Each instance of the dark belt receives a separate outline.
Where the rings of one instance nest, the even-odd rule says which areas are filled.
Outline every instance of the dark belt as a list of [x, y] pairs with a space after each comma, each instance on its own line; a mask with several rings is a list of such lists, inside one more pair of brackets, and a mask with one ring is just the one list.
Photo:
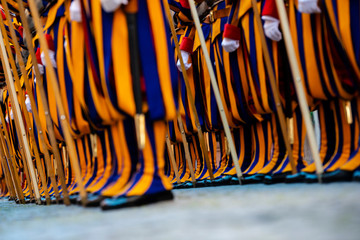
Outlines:
[[218, 4], [224, 1], [225, 0], [204, 0], [200, 2], [198, 0], [197, 11], [198, 15], [201, 21], [203, 21], [214, 7]]
[[218, 19], [226, 17], [228, 17], [230, 13], [231, 8], [223, 8], [225, 9], [215, 10], [216, 11], [211, 10], [209, 14], [207, 15], [203, 21], [204, 23], [208, 23], [209, 24], [214, 22]]
[[194, 1], [198, 4], [202, 4], [200, 3], [206, 2], [209, 7], [211, 7], [217, 4], [219, 3], [217, 2], [221, 2], [225, 0], [196, 0]]

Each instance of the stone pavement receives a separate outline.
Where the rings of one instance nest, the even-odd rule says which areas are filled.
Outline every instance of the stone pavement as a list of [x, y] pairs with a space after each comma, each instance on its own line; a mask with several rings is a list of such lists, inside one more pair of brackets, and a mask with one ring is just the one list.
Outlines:
[[77, 206], [68, 207], [61, 205], [48, 206], [26, 205], [18, 205], [12, 202], [0, 200], [0, 239], [38, 239], [167, 239], [171, 240], [182, 239], [210, 240], [215, 239], [296, 239], [315, 240], [320, 239], [333, 240], [360, 239], [360, 183], [335, 183], [333, 184], [279, 184], [267, 186], [262, 184], [241, 186], [229, 186], [194, 189], [174, 190], [175, 200], [171, 202], [161, 203], [143, 207], [102, 212], [99, 208], [87, 209]]

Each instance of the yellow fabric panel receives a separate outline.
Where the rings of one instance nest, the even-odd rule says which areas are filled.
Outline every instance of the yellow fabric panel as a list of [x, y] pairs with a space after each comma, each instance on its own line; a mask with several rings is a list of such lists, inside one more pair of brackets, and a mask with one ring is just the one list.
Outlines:
[[342, 42], [345, 50], [352, 66], [359, 80], [360, 78], [360, 69], [356, 61], [355, 52], [353, 46], [351, 33], [350, 22], [350, 1], [343, 1], [337, 0], [339, 25]]
[[129, 181], [131, 168], [131, 160], [125, 136], [124, 127], [123, 123], [120, 121], [116, 124], [112, 125], [111, 129], [114, 141], [115, 146], [121, 146], [115, 148], [117, 156], [119, 167], [119, 174], [121, 174], [118, 180], [104, 190], [103, 190], [101, 194], [108, 197], [117, 195], [121, 193], [125, 187], [127, 182]]
[[307, 77], [309, 86], [310, 94], [315, 98], [322, 99], [326, 100], [327, 98], [323, 90], [319, 73], [318, 69], [319, 70], [316, 59], [316, 55], [314, 47], [314, 43], [312, 31], [311, 19], [309, 14], [302, 14], [303, 28], [303, 35], [305, 59], [306, 59], [305, 63], [305, 67], [307, 71]]
[[82, 24], [74, 21], [71, 24], [71, 47], [72, 45], [71, 51], [72, 63], [72, 67], [74, 71], [74, 77], [72, 78], [74, 91], [82, 107], [86, 109], [86, 107], [84, 96], [84, 73], [85, 69], [84, 62], [85, 61], [84, 54], [85, 49], [84, 48], [84, 34]]
[[[299, 49], [297, 38], [298, 39], [297, 33], [296, 18], [296, 16], [294, 7], [295, 5], [294, 0], [289, 0], [289, 25], [292, 38], [294, 47], [294, 49]], [[298, 51], [294, 51], [296, 52], [296, 58], [298, 65], [299, 63], [300, 76], [302, 80], [303, 88], [306, 89], [305, 83], [304, 80], [304, 74], [302, 70], [301, 65], [300, 56]], [[306, 93], [306, 91], [305, 90], [307, 102], [309, 106], [312, 106], [313, 102], [313, 100], [310, 95]]]
[[46, 23], [44, 27], [44, 31], [45, 31], [51, 27], [54, 22], [55, 21], [57, 12], [59, 8], [64, 2], [66, 0], [58, 0], [55, 5], [50, 8], [47, 16]]
[[130, 59], [129, 47], [128, 36], [128, 32], [125, 13], [121, 9], [114, 12], [112, 45], [113, 53], [114, 74], [115, 78], [116, 89], [117, 97], [118, 107], [131, 116], [134, 116], [136, 112], [135, 101], [133, 93], [133, 89], [131, 72]]
[[149, 15], [152, 27], [153, 35], [157, 37], [154, 38], [154, 42], [156, 53], [156, 57], [158, 65], [158, 70], [160, 81], [161, 91], [163, 96], [166, 115], [166, 119], [169, 120], [176, 118], [176, 109], [173, 94], [171, 90], [172, 88], [171, 83], [170, 66], [168, 54], [167, 39], [165, 28], [166, 27], [164, 20], [160, 1], [155, 1], [147, 0], [148, 6]]
[[232, 114], [231, 113], [230, 108], [228, 105], [228, 103], [225, 98], [224, 91], [228, 91], [224, 89], [223, 82], [224, 80], [221, 74], [220, 65], [220, 60], [218, 57], [219, 50], [219, 46], [216, 41], [216, 43], [213, 43], [212, 47], [213, 47], [215, 54], [214, 53], [215, 59], [216, 77], [217, 79], [219, 90], [222, 103], [223, 103], [224, 111], [230, 127], [236, 127], [236, 126], [232, 120], [233, 120]]
[[92, 20], [93, 33], [95, 40], [96, 44], [99, 69], [101, 83], [104, 94], [103, 100], [105, 103], [105, 105], [102, 105], [101, 108], [107, 108], [110, 118], [110, 123], [121, 118], [120, 114], [113, 106], [109, 96], [105, 80], [105, 69], [104, 58], [103, 45], [102, 14], [101, 6], [100, 1], [96, 0], [91, 0]]
[[232, 85], [231, 78], [231, 74], [229, 58], [229, 53], [225, 51], [223, 51], [224, 69], [226, 77], [226, 82], [228, 87], [227, 89], [229, 97], [230, 103], [230, 107], [232, 116], [238, 121], [244, 122], [241, 118], [239, 113], [238, 111], [236, 99], [234, 91]]

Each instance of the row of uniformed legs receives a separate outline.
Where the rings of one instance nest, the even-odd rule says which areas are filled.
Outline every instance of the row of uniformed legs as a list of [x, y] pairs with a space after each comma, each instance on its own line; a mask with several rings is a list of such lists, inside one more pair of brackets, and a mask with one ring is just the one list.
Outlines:
[[[96, 135], [89, 136], [87, 135], [77, 140], [77, 148], [82, 175], [85, 184], [86, 190], [89, 194], [88, 206], [94, 206], [99, 205], [100, 201], [110, 197], [117, 198], [127, 198], [135, 196], [141, 196], [168, 193], [172, 186], [168, 178], [165, 174], [165, 147], [164, 140], [167, 129], [165, 121], [153, 121], [149, 119], [146, 120], [146, 135], [145, 148], [142, 150], [138, 150], [135, 127], [133, 119], [129, 119], [114, 124], [103, 131], [99, 131]], [[73, 184], [73, 175], [70, 167], [66, 175], [70, 194], [77, 194], [77, 189], [76, 184]]]
[[[303, 122], [300, 109], [296, 108], [293, 114], [293, 127], [294, 131], [292, 147], [293, 155], [298, 174], [291, 176], [291, 166], [280, 129], [279, 123], [275, 114], [272, 115], [270, 120], [266, 120], [242, 127], [233, 129], [233, 136], [244, 178], [244, 183], [263, 182], [267, 183], [304, 181], [311, 182], [316, 181], [315, 166], [311, 158], [305, 159], [304, 151], [308, 150], [305, 145], [306, 129]], [[319, 151], [325, 173], [324, 177], [325, 181], [332, 181], [328, 176], [342, 174], [337, 180], [341, 180], [342, 175], [349, 181], [353, 175], [359, 175], [356, 171], [360, 169], [359, 112], [359, 97], [351, 101], [353, 121], [350, 125], [347, 121], [343, 100], [322, 101], [317, 108], [320, 134]], [[229, 155], [223, 131], [205, 133], [209, 140], [207, 142], [210, 146], [207, 151], [213, 164], [213, 170], [215, 178], [214, 184], [221, 182], [215, 179], [228, 175], [235, 175], [236, 173]], [[195, 167], [197, 180], [209, 179], [205, 162], [202, 157], [202, 153], [196, 135], [193, 135], [189, 143], [192, 163]], [[175, 145], [175, 156], [181, 176], [185, 176], [182, 181], [189, 181], [188, 168], [180, 145]], [[169, 174], [173, 184], [177, 181], [169, 163]]]

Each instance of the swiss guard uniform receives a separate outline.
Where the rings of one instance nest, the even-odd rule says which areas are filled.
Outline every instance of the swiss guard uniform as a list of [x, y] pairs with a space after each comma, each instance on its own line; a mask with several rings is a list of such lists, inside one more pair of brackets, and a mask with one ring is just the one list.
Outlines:
[[[264, 30], [275, 75], [289, 127], [293, 129], [292, 152], [298, 173], [293, 176], [289, 157], [276, 115], [273, 97], [269, 87], [260, 37], [250, 0], [201, 0], [195, 1], [211, 62], [215, 72], [221, 98], [239, 159], [232, 159], [222, 125], [204, 55], [192, 17], [188, 0], [169, 0], [177, 35], [171, 37], [161, 1], [138, 0], [59, 0], [38, 2], [44, 32], [50, 52], [51, 64], [47, 64], [36, 33], [31, 29], [33, 36], [24, 36], [22, 24], [17, 16], [6, 20], [5, 12], [0, 10], [5, 28], [4, 36], [10, 41], [9, 59], [14, 57], [14, 41], [18, 42], [24, 53], [28, 49], [23, 38], [31, 38], [36, 52], [36, 61], [40, 69], [40, 75], [36, 77], [33, 68], [35, 60], [25, 54], [27, 75], [38, 107], [41, 128], [45, 130], [45, 146], [40, 144], [38, 130], [33, 121], [33, 114], [26, 91], [22, 87], [26, 76], [19, 77], [21, 85], [15, 97], [25, 96], [25, 105], [20, 103], [24, 116], [18, 116], [20, 121], [25, 117], [27, 138], [32, 139], [28, 144], [36, 173], [36, 183], [32, 183], [13, 115], [13, 111], [7, 90], [3, 91], [1, 106], [4, 116], [1, 125], [6, 134], [6, 148], [14, 158], [15, 172], [20, 176], [23, 192], [27, 199], [33, 198], [33, 184], [38, 184], [42, 199], [49, 194], [54, 201], [56, 189], [63, 194], [68, 191], [72, 202], [79, 202], [79, 188], [69, 156], [49, 74], [50, 67], [55, 70], [66, 118], [69, 123], [71, 135], [74, 140], [84, 187], [88, 195], [86, 206], [101, 206], [103, 210], [135, 206], [173, 199], [171, 187], [183, 188], [192, 187], [191, 168], [194, 168], [196, 186], [210, 186], [238, 183], [233, 161], [238, 161], [244, 176], [243, 183], [312, 182], [317, 181], [315, 164], [305, 156], [306, 129], [298, 105], [285, 47], [279, 27], [279, 19], [274, 0], [257, 1], [257, 7], [262, 16]], [[315, 123], [319, 125], [319, 153], [325, 172], [322, 177], [323, 182], [360, 180], [360, 101], [359, 94], [360, 65], [359, 2], [355, 0], [342, 1], [288, 0], [286, 4], [291, 33], [307, 99]], [[43, 101], [37, 81], [43, 82], [58, 148], [61, 154], [60, 166], [55, 162], [54, 151], [49, 139]], [[0, 196], [13, 196], [7, 175], [7, 166], [0, 162]], [[179, 41], [191, 92], [186, 89], [178, 54], [173, 45], [175, 36]], [[202, 150], [189, 95], [193, 95], [206, 147]], [[64, 169], [66, 187], [50, 178], [48, 166], [55, 168], [56, 180], [60, 180], [58, 170]], [[19, 15], [18, 1], [8, 0], [8, 6], [15, 15]], [[180, 179], [180, 186], [170, 158], [174, 155]], [[4, 85], [4, 71], [0, 67], [0, 85]], [[44, 155], [50, 152], [50, 165], [45, 164]], [[10, 26], [15, 28], [16, 37], [11, 38]], [[165, 138], [170, 139], [170, 145], [165, 149]], [[209, 169], [213, 172], [214, 180], [210, 180]], [[209, 157], [210, 165], [206, 165], [205, 156]], [[44, 182], [41, 168], [47, 178]], [[27, 121], [26, 111], [30, 113]]]
[[[312, 110], [318, 110], [321, 130], [320, 155], [327, 172], [332, 172], [348, 161], [347, 168], [353, 169], [348, 175], [349, 170], [342, 171], [341, 174], [351, 176], [358, 163], [357, 152], [358, 137], [357, 122], [355, 117], [353, 124], [346, 124], [344, 116], [345, 112], [342, 99], [338, 104], [330, 104], [318, 100], [326, 100], [336, 97], [340, 97], [347, 100], [352, 100], [357, 89], [356, 76], [357, 67], [356, 63], [341, 65], [332, 62], [331, 54], [339, 54], [345, 61], [351, 63], [349, 59], [354, 59], [356, 50], [348, 51], [355, 48], [356, 33], [345, 49], [350, 53], [344, 52], [341, 48], [336, 51], [330, 51], [331, 46], [341, 46], [336, 41], [320, 45], [330, 33], [326, 24], [320, 25], [321, 18], [318, 14], [308, 15], [309, 11], [321, 11], [315, 2], [300, 1], [295, 5], [294, 1], [290, 1], [288, 7], [290, 24], [292, 32], [295, 36], [295, 47], [300, 50], [297, 54], [301, 69], [304, 86], [308, 93], [307, 98]], [[239, 127], [235, 116], [244, 116], [237, 121], [252, 123], [246, 115], [236, 115], [236, 109], [245, 105], [247, 115], [264, 122], [267, 116], [262, 114], [272, 112], [272, 101], [270, 97], [260, 98], [268, 95], [257, 93], [261, 91], [269, 92], [260, 83], [266, 79], [266, 73], [261, 58], [256, 59], [257, 52], [261, 54], [261, 45], [257, 47], [256, 31], [251, 23], [252, 11], [250, 1], [234, 1], [232, 6], [227, 25], [225, 25], [222, 44], [226, 51], [233, 52], [237, 49], [237, 54], [230, 53], [230, 65], [231, 80], [233, 84], [241, 83], [242, 97], [238, 97], [237, 104], [231, 107], [231, 97], [236, 96], [231, 87], [227, 89], [227, 99], [221, 99], [231, 110], [227, 115], [231, 127]], [[279, 23], [274, 1], [267, 0], [258, 5], [262, 10], [265, 33], [269, 37], [268, 44], [284, 105], [286, 116], [290, 119], [294, 131], [292, 144], [293, 156], [297, 166], [297, 171], [302, 170], [310, 173], [315, 171], [314, 163], [309, 165], [304, 156], [305, 129], [295, 95], [283, 42], [277, 43], [269, 40], [281, 40], [281, 33], [277, 30]], [[264, 123], [249, 135], [256, 136], [252, 142], [253, 154], [249, 153], [251, 161], [245, 162], [241, 161], [247, 148], [241, 146], [239, 152], [240, 160], [245, 176], [244, 183], [251, 183], [256, 182], [275, 183], [281, 181], [293, 182], [305, 178], [303, 173], [287, 177], [292, 171], [280, 130], [279, 124], [273, 114], [270, 126], [270, 135]], [[179, 29], [182, 23], [186, 30], [181, 31], [180, 46], [188, 73], [190, 83], [197, 74], [198, 63], [203, 64], [200, 70], [204, 68], [204, 60], [197, 56], [196, 35], [192, 24], [187, 1], [171, 1]], [[211, 102], [211, 94], [206, 96], [206, 89], [210, 89], [210, 84], [201, 85], [201, 77], [199, 78], [200, 88], [205, 96], [202, 102], [198, 103], [201, 122], [205, 129], [213, 125], [209, 121], [213, 118], [206, 115], [210, 110], [207, 106], [214, 106]], [[188, 177], [184, 162], [181, 157], [181, 151], [175, 149], [175, 157], [181, 159], [177, 162], [181, 175]], [[249, 58], [245, 62], [252, 71], [245, 75], [247, 68], [241, 65], [241, 60]], [[352, 101], [352, 115], [357, 115], [357, 103]], [[329, 130], [339, 124], [344, 125], [334, 134]], [[311, 182], [315, 180], [315, 176], [308, 175], [306, 181]], [[201, 25], [207, 38], [206, 21]], [[202, 166], [194, 161], [199, 158], [194, 154], [193, 161], [195, 166]], [[192, 129], [193, 125], [185, 124], [187, 129]], [[185, 115], [185, 119], [192, 114], [188, 111]], [[174, 173], [169, 177], [175, 182]], [[233, 168], [228, 174], [236, 174]], [[199, 12], [201, 3], [197, 3], [197, 7]], [[239, 104], [239, 100], [245, 101], [245, 104]], [[217, 78], [221, 80], [221, 74], [217, 74]], [[225, 63], [225, 76], [227, 72], [227, 67]], [[220, 91], [222, 85], [218, 79]], [[214, 62], [214, 69], [219, 70]], [[335, 147], [335, 151], [331, 148], [329, 144]], [[212, 47], [209, 51], [212, 58]], [[209, 151], [211, 157], [212, 151], [210, 146]], [[315, 36], [315, 32], [323, 33]], [[199, 99], [194, 91], [195, 99]], [[236, 65], [231, 65], [235, 59]], [[323, 66], [324, 72], [319, 72]], [[340, 109], [334, 112], [334, 107]], [[219, 183], [225, 183], [223, 178]], [[344, 36], [345, 41], [350, 37]], [[238, 80], [232, 79], [239, 76]], [[244, 140], [239, 142], [244, 145]], [[332, 5], [327, 9], [333, 9]], [[215, 142], [211, 136], [209, 139]], [[328, 175], [324, 175], [326, 181]], [[180, 99], [180, 110], [182, 101]]]
[[[337, 97], [347, 100], [351, 100], [357, 93], [358, 86], [356, 80], [359, 77], [355, 74], [359, 67], [352, 68], [353, 65], [344, 63], [349, 62], [348, 57], [330, 26], [328, 14], [332, 16], [328, 9], [332, 9], [331, 7], [325, 8], [325, 13], [308, 15], [307, 13], [318, 13], [322, 11], [318, 6], [316, 1], [299, 1], [298, 5], [294, 5], [294, 1], [289, 1], [289, 18], [290, 26], [293, 36], [295, 48], [298, 49], [297, 55], [301, 68], [302, 79], [304, 79], [307, 92], [312, 98], [324, 100], [313, 105], [313, 109], [318, 108], [320, 123], [321, 134], [320, 149], [320, 156], [324, 166], [324, 170], [330, 174], [324, 174], [323, 181], [332, 181], [329, 179], [338, 174], [347, 175], [347, 179], [351, 179], [352, 172], [356, 169], [354, 162], [359, 162], [356, 157], [359, 136], [358, 131], [358, 122], [355, 118], [352, 124], [346, 123], [343, 100], [331, 100], [332, 98]], [[267, 0], [263, 12], [263, 18], [265, 21], [265, 33], [267, 33], [266, 28], [273, 24], [278, 27], [277, 13], [274, 1]], [[315, 170], [314, 162], [302, 170], [302, 173], [294, 176], [289, 176], [286, 180], [290, 182], [297, 181], [304, 178], [308, 182], [312, 182], [316, 181], [316, 176], [303, 173], [313, 173]], [[351, 159], [353, 169], [348, 173], [340, 172], [331, 173], [337, 169]], [[268, 36], [275, 40], [279, 40], [278, 35], [272, 30], [268, 30]], [[352, 114], [357, 115], [356, 99], [352, 103]], [[321, 5], [327, 6], [332, 5], [327, 2]], [[337, 58], [343, 58], [342, 64]], [[335, 133], [329, 129], [336, 129]]]
[[[85, 44], [86, 69], [91, 89], [91, 80], [97, 86], [95, 98], [104, 103], [96, 110], [102, 121], [102, 125], [111, 125], [111, 136], [119, 142], [113, 142], [113, 168], [110, 175], [100, 188], [96, 187], [86, 189], [94, 193], [89, 200], [89, 206], [99, 204], [99, 200], [105, 199], [101, 202], [102, 209], [109, 209], [140, 205], [146, 203], [172, 199], [171, 185], [164, 173], [164, 159], [166, 127], [165, 120], [175, 119], [176, 110], [172, 89], [177, 84], [170, 81], [174, 78], [175, 70], [171, 55], [166, 47], [169, 43], [166, 24], [163, 13], [162, 6], [159, 2], [150, 4], [144, 0], [109, 6], [109, 0], [101, 3], [103, 10], [99, 11], [99, 1], [84, 1], [80, 3]], [[143, 150], [137, 150], [136, 128], [133, 121], [137, 110], [145, 115], [145, 145]], [[134, 42], [129, 42], [130, 27], [135, 27], [138, 41], [138, 45]], [[140, 73], [140, 78], [136, 80], [132, 70], [133, 64], [139, 65]], [[138, 57], [131, 55], [129, 48], [136, 48], [138, 52]], [[134, 90], [141, 91], [140, 99], [135, 99]], [[136, 109], [136, 101], [140, 101], [141, 109]], [[102, 112], [105, 104], [109, 108], [106, 113]], [[131, 17], [135, 17], [137, 23], [131, 23]], [[135, 81], [140, 81], [137, 87]], [[120, 42], [124, 44], [112, 45]], [[91, 17], [92, 21], [86, 21]], [[98, 179], [94, 182], [102, 181]], [[106, 151], [105, 147], [101, 150]]]
[[[36, 98], [44, 130], [46, 123], [41, 109], [42, 103], [37, 90], [36, 81], [43, 81], [57, 140], [61, 151], [62, 166], [65, 170], [68, 191], [76, 197], [79, 190], [67, 156], [67, 151], [53, 94], [51, 94], [52, 88], [47, 80], [49, 66], [55, 69], [67, 118], [70, 124], [72, 136], [75, 140], [85, 187], [90, 194], [88, 206], [99, 205], [101, 199], [112, 197], [115, 199], [106, 199], [102, 205], [104, 209], [138, 205], [153, 202], [172, 199], [171, 185], [164, 173], [164, 154], [166, 126], [165, 121], [176, 118], [176, 108], [174, 97], [176, 93], [176, 77], [174, 58], [165, 46], [169, 45], [168, 34], [162, 5], [154, 3], [150, 5], [145, 1], [132, 1], [126, 6], [118, 6], [111, 10], [107, 2], [87, 1], [77, 2], [81, 19], [70, 21], [68, 12], [74, 17], [74, 6], [68, 1], [58, 1], [41, 12], [52, 62], [51, 66], [45, 65], [44, 56], [38, 44], [36, 35], [33, 40], [37, 51], [37, 61], [42, 71], [42, 76], [32, 76]], [[144, 130], [145, 146], [139, 151], [134, 120], [136, 112], [145, 115]], [[130, 42], [128, 27], [136, 27], [136, 33], [139, 43]], [[139, 79], [135, 79], [132, 64], [138, 65]], [[137, 56], [130, 55], [129, 49], [137, 48]], [[140, 92], [140, 98], [136, 98], [134, 91]], [[135, 17], [136, 23], [130, 23], [131, 17]], [[133, 82], [138, 81], [137, 85]]]
[[[216, 70], [220, 91], [230, 125], [233, 129], [236, 147], [239, 155], [239, 162], [245, 175], [252, 175], [261, 170], [270, 158], [272, 139], [270, 119], [269, 116], [262, 117], [260, 113], [271, 113], [272, 111], [265, 79], [264, 64], [259, 75], [253, 73], [249, 67], [250, 64], [256, 65], [258, 60], [249, 58], [249, 56], [256, 56], [257, 51], [261, 53], [261, 49], [257, 50], [255, 39], [250, 39], [250, 32], [254, 33], [254, 25], [249, 23], [249, 18], [253, 24], [254, 19], [251, 8], [251, 2], [249, 1], [242, 5], [239, 12], [239, 2], [234, 2], [233, 5], [225, 5], [225, 1], [220, 1], [212, 13], [213, 15], [219, 10], [228, 9], [227, 14], [229, 16], [211, 23], [210, 33], [214, 35], [209, 37], [211, 40], [210, 55], [214, 60], [214, 67]], [[221, 140], [221, 163], [218, 167], [214, 177], [220, 177], [213, 182], [216, 184], [221, 184], [228, 183], [236, 172], [232, 165], [232, 159], [223, 151], [227, 147], [225, 141]], [[192, 49], [199, 50], [199, 42], [196, 48], [192, 45], [196, 44], [196, 37], [193, 37], [195, 41], [185, 35], [180, 41], [181, 43], [180, 47], [185, 58], [188, 54], [192, 53], [193, 73], [189, 72], [190, 79], [194, 74], [196, 65], [194, 63], [200, 62], [202, 64], [199, 70], [205, 73], [205, 63], [204, 59], [198, 58], [196, 52], [192, 52]], [[228, 53], [222, 50], [219, 43], [224, 39], [233, 37], [237, 41], [241, 41], [242, 46], [237, 53]], [[213, 119], [220, 124], [215, 101], [209, 102], [211, 98], [211, 91], [209, 91], [210, 95], [204, 97], [204, 108], [208, 113], [212, 108], [217, 118], [205, 116], [206, 123]], [[210, 145], [210, 154], [213, 156], [213, 163], [216, 157], [211, 148], [216, 149], [216, 138], [211, 137], [209, 142], [215, 143]], [[200, 88], [206, 93], [207, 89], [211, 90], [209, 76], [203, 77], [209, 81]], [[206, 124], [212, 126], [211, 129], [220, 129], [220, 136], [224, 137], [221, 126], [214, 128], [214, 124]], [[244, 124], [250, 124], [254, 122], [259, 122], [252, 125], [250, 131], [242, 126]], [[262, 100], [258, 98], [260, 92], [264, 92]], [[222, 33], [225, 29], [224, 35], [219, 38], [217, 32]], [[203, 24], [203, 28], [206, 34], [206, 19]], [[186, 8], [187, 1], [181, 5]], [[231, 177], [222, 177], [222, 173]], [[189, 71], [192, 71], [188, 62]], [[190, 36], [194, 35], [188, 30]], [[254, 81], [259, 78], [262, 81]], [[236, 27], [239, 23], [241, 28]], [[234, 25], [228, 24], [224, 25], [228, 22]]]

